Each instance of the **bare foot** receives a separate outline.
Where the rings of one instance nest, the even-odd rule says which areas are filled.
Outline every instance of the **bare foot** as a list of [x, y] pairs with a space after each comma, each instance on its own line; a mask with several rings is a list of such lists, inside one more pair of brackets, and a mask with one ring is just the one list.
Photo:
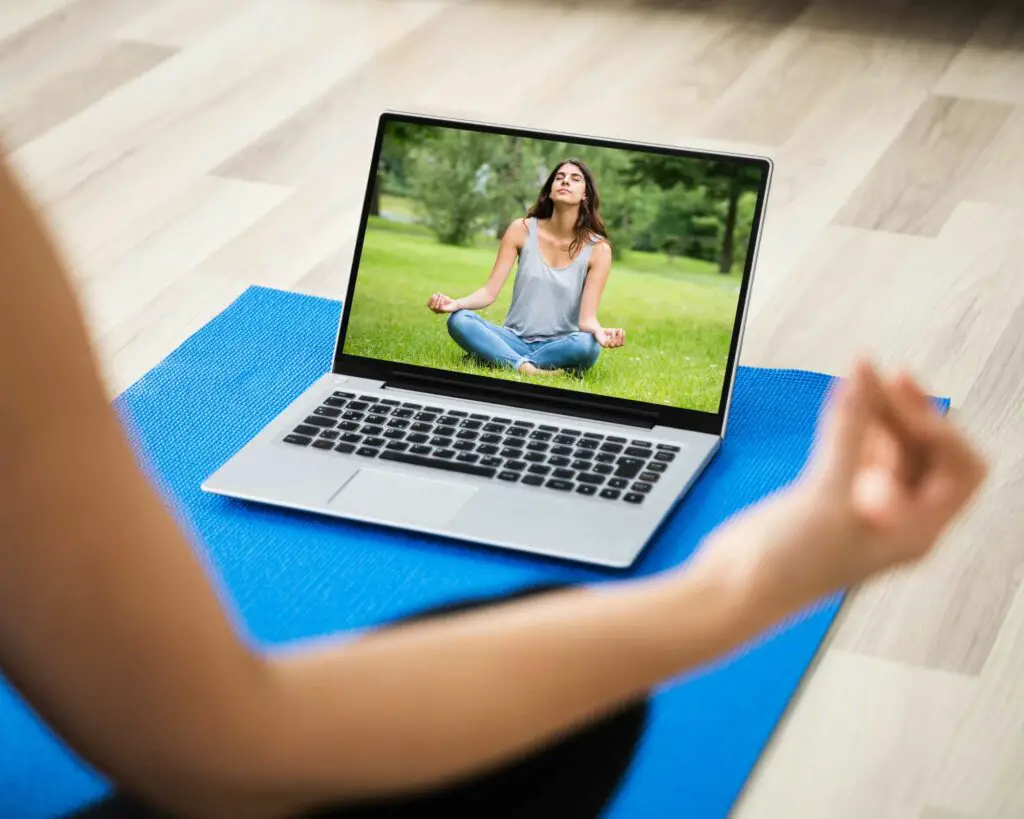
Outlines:
[[560, 370], [546, 370], [538, 368], [528, 362], [523, 362], [519, 367], [518, 372], [528, 375], [536, 375], [545, 376], [558, 375], [563, 372]]

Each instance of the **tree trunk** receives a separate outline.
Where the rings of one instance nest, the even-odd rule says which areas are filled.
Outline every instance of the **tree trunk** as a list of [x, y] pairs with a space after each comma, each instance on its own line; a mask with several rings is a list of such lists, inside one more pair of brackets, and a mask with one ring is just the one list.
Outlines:
[[732, 270], [734, 259], [735, 228], [737, 219], [738, 205], [741, 189], [739, 174], [734, 171], [729, 180], [729, 199], [719, 267], [720, 274], [729, 274]]
[[380, 173], [378, 172], [375, 176], [371, 193], [370, 206], [369, 212], [371, 216], [379, 216], [380, 214], [381, 187], [380, 178]]

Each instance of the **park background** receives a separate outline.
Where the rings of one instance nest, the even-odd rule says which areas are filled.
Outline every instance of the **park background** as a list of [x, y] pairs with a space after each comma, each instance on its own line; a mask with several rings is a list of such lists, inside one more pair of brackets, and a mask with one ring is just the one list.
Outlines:
[[[391, 121], [383, 138], [344, 351], [350, 354], [717, 413], [762, 171], [750, 166]], [[457, 299], [481, 287], [490, 274], [504, 230], [532, 206], [548, 174], [559, 161], [571, 157], [584, 161], [594, 174], [601, 211], [613, 249], [613, 267], [598, 310], [602, 326], [626, 328], [627, 343], [621, 348], [603, 350], [598, 363], [581, 379], [567, 375], [531, 377], [474, 364], [450, 338], [445, 326], [446, 315], [434, 315], [425, 305], [435, 290]], [[504, 322], [512, 291], [515, 266], [501, 294], [481, 315], [498, 325]]]

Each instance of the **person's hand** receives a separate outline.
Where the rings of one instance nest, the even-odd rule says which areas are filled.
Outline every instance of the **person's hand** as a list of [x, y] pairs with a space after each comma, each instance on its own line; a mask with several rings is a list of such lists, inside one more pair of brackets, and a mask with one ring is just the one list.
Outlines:
[[976, 448], [950, 420], [944, 417], [908, 375], [883, 380], [868, 362], [858, 361], [852, 376], [839, 382], [827, 401], [817, 429], [814, 448], [802, 473], [792, 484], [736, 516], [710, 535], [694, 564], [712, 569], [718, 577], [737, 578], [760, 602], [786, 612], [794, 611], [831, 593], [856, 586], [877, 573], [925, 558], [942, 534], [978, 491], [989, 469]]
[[429, 309], [436, 313], [451, 313], [461, 309], [458, 301], [438, 292], [434, 292], [428, 301], [427, 305]]
[[594, 334], [596, 339], [601, 346], [605, 348], [619, 347], [625, 344], [625, 330], [620, 328], [602, 328]]

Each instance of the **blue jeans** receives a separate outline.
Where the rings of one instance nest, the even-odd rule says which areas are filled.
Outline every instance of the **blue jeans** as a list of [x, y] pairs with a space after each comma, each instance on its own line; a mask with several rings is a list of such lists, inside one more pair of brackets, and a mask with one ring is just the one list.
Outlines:
[[527, 362], [540, 369], [565, 369], [581, 373], [596, 364], [602, 348], [592, 333], [574, 332], [551, 340], [530, 342], [524, 340], [507, 328], [493, 324], [472, 311], [463, 309], [450, 314], [447, 322], [448, 332], [461, 348], [472, 355], [490, 364], [518, 369], [523, 362]]

